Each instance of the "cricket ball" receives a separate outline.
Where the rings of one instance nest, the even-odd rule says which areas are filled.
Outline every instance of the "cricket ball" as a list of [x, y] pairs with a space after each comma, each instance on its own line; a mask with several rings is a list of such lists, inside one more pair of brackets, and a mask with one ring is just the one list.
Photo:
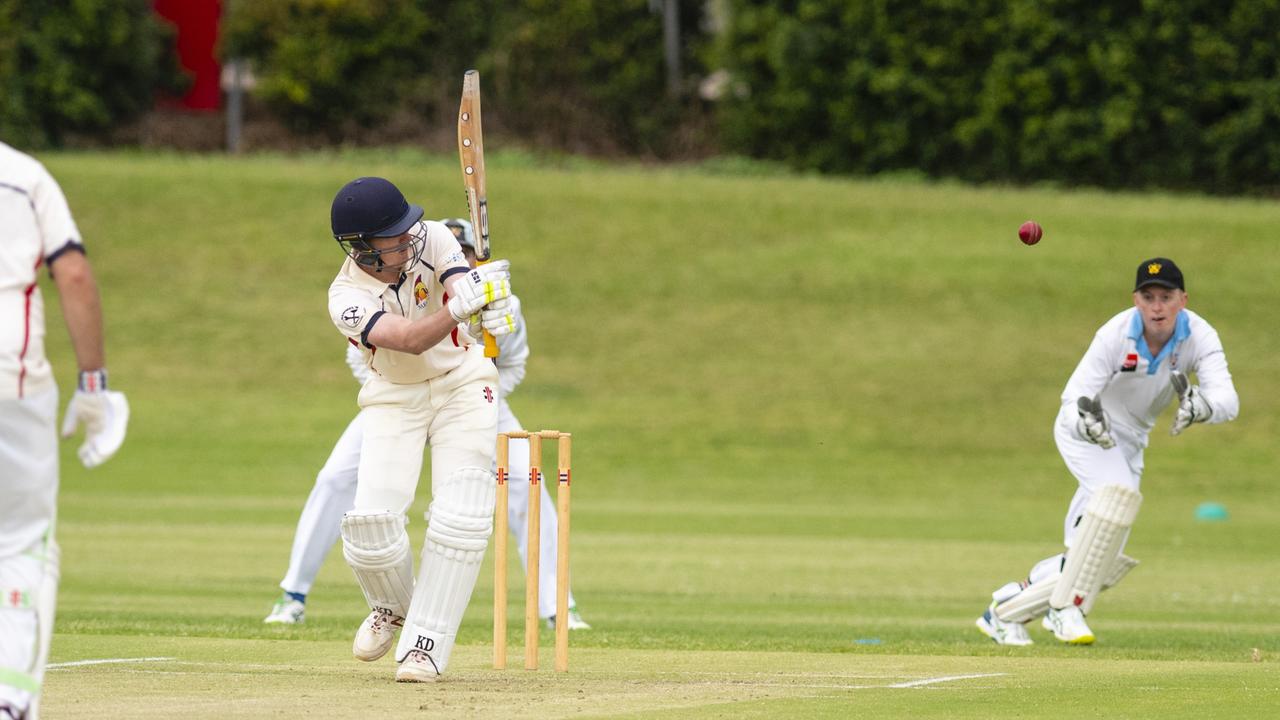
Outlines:
[[1039, 242], [1043, 235], [1043, 229], [1037, 222], [1029, 220], [1021, 225], [1018, 231], [1018, 236], [1023, 243], [1030, 246]]

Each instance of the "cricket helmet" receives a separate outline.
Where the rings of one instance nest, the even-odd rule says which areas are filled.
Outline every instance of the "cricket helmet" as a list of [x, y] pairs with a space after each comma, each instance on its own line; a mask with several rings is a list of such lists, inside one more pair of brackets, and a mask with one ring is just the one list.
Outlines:
[[452, 232], [459, 243], [463, 248], [468, 248], [475, 251], [475, 241], [473, 231], [473, 227], [470, 221], [460, 218], [445, 218], [440, 221]]
[[[420, 221], [424, 214], [423, 208], [407, 201], [399, 189], [386, 179], [375, 177], [362, 177], [347, 183], [335, 196], [331, 209], [331, 228], [333, 236], [347, 255], [361, 265], [379, 272], [388, 266], [383, 256], [390, 257], [409, 250], [409, 258], [403, 264], [403, 272], [417, 264], [425, 247], [426, 232]], [[407, 234], [409, 238], [398, 246], [376, 250], [369, 241], [374, 238], [396, 238]]]

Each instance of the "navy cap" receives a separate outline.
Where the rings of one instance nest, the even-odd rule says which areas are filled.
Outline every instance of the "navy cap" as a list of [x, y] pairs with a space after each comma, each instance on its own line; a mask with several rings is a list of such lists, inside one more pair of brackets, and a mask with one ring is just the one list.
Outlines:
[[408, 202], [398, 188], [386, 179], [375, 177], [362, 177], [347, 183], [335, 196], [331, 210], [331, 227], [334, 237], [345, 237], [358, 236], [362, 239], [373, 237], [396, 237], [408, 231], [425, 214], [422, 208]]
[[1134, 292], [1148, 285], [1158, 285], [1175, 289], [1185, 290], [1184, 279], [1181, 271], [1173, 261], [1167, 258], [1158, 257], [1141, 262], [1137, 269]]

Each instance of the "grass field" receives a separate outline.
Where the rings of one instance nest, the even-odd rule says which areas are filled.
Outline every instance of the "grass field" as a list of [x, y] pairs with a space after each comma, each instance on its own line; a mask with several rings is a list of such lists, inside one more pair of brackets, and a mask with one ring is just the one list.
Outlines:
[[[569, 675], [489, 670], [490, 567], [483, 569], [446, 683], [397, 688], [389, 661], [366, 666], [349, 658], [349, 638], [365, 612], [350, 570], [332, 553], [309, 600], [308, 624], [295, 630], [261, 625], [283, 573], [296, 516], [331, 445], [357, 408], [340, 337], [326, 316], [326, 289], [342, 258], [328, 231], [328, 203], [341, 183], [363, 173], [389, 176], [436, 217], [465, 213], [456, 160], [396, 152], [238, 158], [68, 153], [43, 158], [67, 190], [104, 290], [112, 384], [128, 393], [134, 413], [127, 445], [109, 465], [86, 472], [64, 444], [60, 526], [64, 573], [45, 717], [298, 717], [319, 712], [377, 717], [1133, 717], [1272, 717], [1280, 702], [1280, 513], [1275, 486], [1280, 378], [1275, 299], [1280, 296], [1280, 209], [1274, 202], [885, 181], [863, 182], [689, 169], [540, 165], [520, 156], [491, 156], [489, 188], [496, 255], [510, 258], [532, 337], [529, 375], [511, 403], [526, 425], [574, 432], [574, 591], [593, 630], [574, 634]], [[1100, 641], [1091, 648], [1063, 648], [1037, 627], [1035, 647], [997, 648], [971, 625], [994, 588], [1056, 551], [1073, 482], [1055, 452], [1050, 431], [1062, 387], [1098, 325], [1128, 304], [1134, 266], [1149, 255], [1173, 256], [1186, 272], [1191, 306], [1220, 330], [1243, 405], [1238, 422], [1151, 437], [1142, 511], [1127, 551], [1144, 562], [1090, 616]], [[66, 390], [74, 367], [48, 282], [50, 350]], [[1229, 522], [1195, 523], [1195, 505], [1212, 499], [1229, 508]], [[1041, 244], [1024, 248], [1014, 232], [1030, 216], [1047, 228]], [[420, 543], [426, 497], [418, 498], [410, 531]], [[511, 617], [520, 617], [520, 583], [513, 582]], [[82, 666], [80, 660], [164, 658]]]

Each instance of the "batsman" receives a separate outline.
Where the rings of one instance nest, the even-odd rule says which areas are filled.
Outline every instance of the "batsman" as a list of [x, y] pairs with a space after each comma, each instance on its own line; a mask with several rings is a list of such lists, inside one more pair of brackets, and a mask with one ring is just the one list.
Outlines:
[[[1064, 519], [1064, 552], [1038, 562], [1024, 581], [1008, 583], [993, 592], [990, 606], [976, 622], [978, 628], [998, 644], [1020, 646], [1033, 644], [1025, 624], [1041, 618], [1044, 627], [1063, 643], [1088, 645], [1096, 639], [1086, 620], [1100, 592], [1117, 584], [1138, 561], [1122, 553], [1143, 499], [1139, 489], [1148, 438], [1159, 414], [1172, 402], [1178, 403], [1171, 431], [1175, 437], [1197, 423], [1224, 423], [1237, 417], [1239, 402], [1219, 335], [1209, 323], [1186, 307], [1188, 298], [1182, 272], [1171, 259], [1156, 257], [1138, 264], [1133, 294], [1134, 307], [1117, 314], [1098, 330], [1090, 346], [1065, 386], [1053, 433], [1061, 456], [1079, 484]], [[1188, 374], [1195, 374], [1199, 384], [1191, 384]]]
[[[496, 481], [492, 470], [498, 414], [498, 371], [478, 343], [483, 331], [504, 336], [515, 329], [507, 262], [498, 260], [472, 270], [454, 234], [442, 223], [422, 220], [424, 209], [408, 202], [397, 187], [383, 178], [362, 177], [349, 182], [336, 194], [331, 207], [332, 234], [348, 256], [329, 290], [329, 312], [335, 325], [361, 353], [370, 374], [358, 396], [364, 424], [354, 505], [341, 522], [344, 555], [364, 593], [371, 612], [357, 631], [352, 651], [359, 660], [376, 661], [396, 645], [397, 682], [431, 682], [444, 672], [493, 527]], [[427, 445], [431, 450], [431, 496], [420, 570], [416, 583], [405, 514], [413, 500]]]

